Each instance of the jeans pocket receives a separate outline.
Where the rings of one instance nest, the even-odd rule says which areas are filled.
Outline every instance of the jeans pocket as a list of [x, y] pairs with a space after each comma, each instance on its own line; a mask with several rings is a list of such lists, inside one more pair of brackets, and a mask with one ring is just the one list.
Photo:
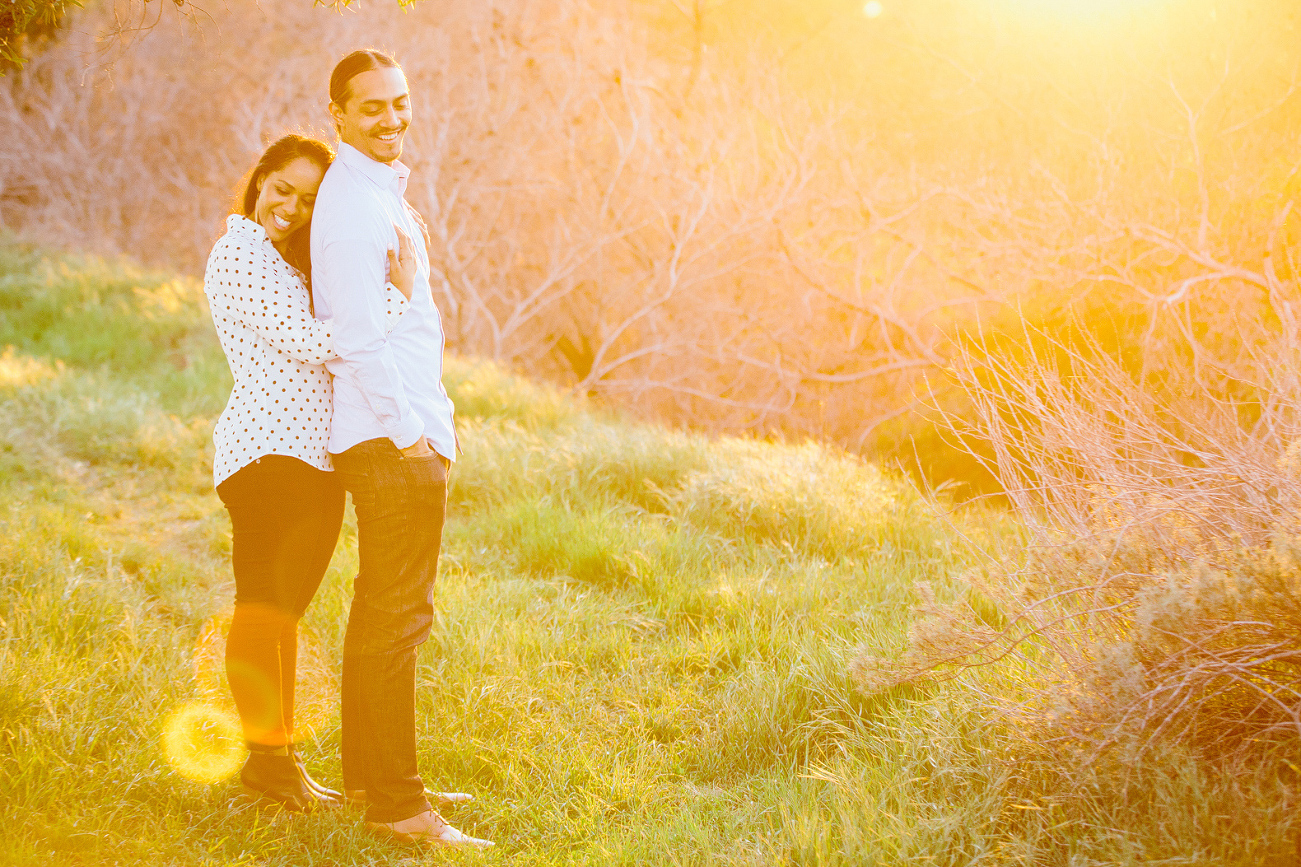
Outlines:
[[437, 452], [426, 455], [412, 456], [404, 456], [402, 460], [402, 472], [409, 496], [432, 507], [436, 504], [441, 504], [445, 500], [448, 475], [446, 459]]
[[439, 453], [431, 451], [429, 454], [425, 454], [412, 456], [403, 456], [402, 460], [417, 468], [424, 468], [431, 465], [436, 465], [441, 468], [444, 476], [446, 475], [449, 464], [448, 460]]

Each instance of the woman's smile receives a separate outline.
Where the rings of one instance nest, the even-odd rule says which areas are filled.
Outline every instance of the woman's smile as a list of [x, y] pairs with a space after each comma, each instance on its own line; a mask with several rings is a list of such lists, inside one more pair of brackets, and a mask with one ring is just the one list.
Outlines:
[[299, 157], [276, 171], [268, 173], [261, 183], [253, 217], [266, 230], [269, 240], [280, 250], [292, 234], [307, 224], [311, 216], [317, 191], [323, 177], [323, 171], [313, 160]]

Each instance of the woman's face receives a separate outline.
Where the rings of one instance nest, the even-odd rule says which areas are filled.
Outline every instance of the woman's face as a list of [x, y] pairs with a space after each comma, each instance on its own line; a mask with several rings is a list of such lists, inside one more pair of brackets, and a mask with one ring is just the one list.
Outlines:
[[300, 156], [279, 169], [268, 174], [262, 179], [252, 218], [264, 228], [273, 245], [281, 249], [291, 234], [307, 223], [311, 215], [317, 191], [325, 173], [314, 161]]

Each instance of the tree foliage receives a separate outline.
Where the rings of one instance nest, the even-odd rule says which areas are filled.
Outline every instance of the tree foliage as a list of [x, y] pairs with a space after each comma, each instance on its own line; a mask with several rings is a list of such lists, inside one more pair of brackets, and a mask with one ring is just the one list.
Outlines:
[[3, 0], [0, 4], [0, 74], [23, 65], [31, 42], [50, 38], [64, 22], [69, 9], [82, 6], [81, 0]]

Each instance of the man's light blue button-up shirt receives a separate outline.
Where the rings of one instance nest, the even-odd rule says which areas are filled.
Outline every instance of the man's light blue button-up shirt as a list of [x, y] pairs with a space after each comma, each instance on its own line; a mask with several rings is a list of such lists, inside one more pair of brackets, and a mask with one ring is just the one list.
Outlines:
[[[374, 161], [346, 143], [340, 143], [338, 155], [323, 179], [314, 207], [311, 232], [312, 284], [317, 318], [333, 319], [334, 345], [339, 357], [325, 364], [334, 375], [332, 427], [327, 450], [336, 455], [365, 440], [388, 436], [398, 448], [408, 447], [426, 435], [440, 455], [455, 461], [456, 449], [452, 403], [441, 383], [444, 337], [440, 314], [432, 299], [429, 279], [430, 267], [420, 228], [402, 201], [410, 170], [399, 161], [389, 165]], [[388, 250], [397, 248], [396, 223], [413, 239], [418, 265], [410, 306], [392, 331], [386, 334], [384, 287], [388, 280]]]

